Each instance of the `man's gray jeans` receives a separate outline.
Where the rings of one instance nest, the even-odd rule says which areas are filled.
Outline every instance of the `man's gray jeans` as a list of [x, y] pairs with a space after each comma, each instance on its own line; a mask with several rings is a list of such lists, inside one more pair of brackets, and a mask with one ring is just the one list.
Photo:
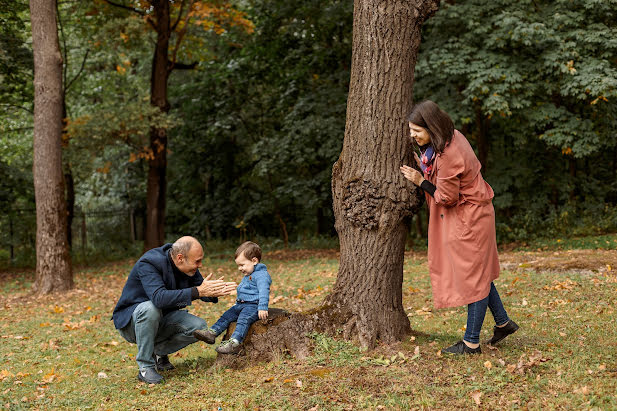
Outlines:
[[153, 354], [161, 356], [173, 353], [197, 341], [193, 336], [193, 331], [207, 329], [206, 321], [183, 310], [176, 310], [164, 315], [161, 309], [155, 307], [150, 300], [139, 304], [133, 312], [131, 320], [127, 326], [118, 331], [128, 342], [137, 344], [138, 351], [136, 359], [140, 370], [156, 367]]

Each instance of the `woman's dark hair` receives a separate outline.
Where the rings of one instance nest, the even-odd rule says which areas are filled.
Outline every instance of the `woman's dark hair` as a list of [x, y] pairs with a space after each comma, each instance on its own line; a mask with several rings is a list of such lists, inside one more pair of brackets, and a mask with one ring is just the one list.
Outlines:
[[439, 108], [437, 104], [429, 100], [425, 100], [413, 106], [412, 110], [407, 119], [409, 122], [426, 129], [431, 137], [431, 143], [436, 153], [442, 153], [446, 145], [451, 141], [454, 131], [454, 126], [452, 121], [448, 114]]

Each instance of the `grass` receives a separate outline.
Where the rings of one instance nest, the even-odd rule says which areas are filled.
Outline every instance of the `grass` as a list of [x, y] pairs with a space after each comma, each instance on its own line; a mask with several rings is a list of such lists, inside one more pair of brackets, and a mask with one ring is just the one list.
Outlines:
[[[215, 351], [204, 343], [196, 343], [170, 357], [178, 369], [167, 373], [165, 385], [148, 386], [136, 380], [135, 346], [124, 341], [114, 329], [109, 317], [133, 262], [129, 260], [79, 270], [75, 272], [76, 290], [63, 295], [40, 297], [29, 295], [33, 271], [3, 273], [0, 282], [0, 407], [11, 409], [202, 409], [206, 410], [267, 409], [343, 410], [348, 409], [617, 409], [617, 338], [616, 315], [617, 277], [613, 270], [548, 271], [513, 268], [504, 272], [496, 283], [510, 316], [520, 324], [522, 329], [493, 350], [484, 345], [482, 355], [463, 358], [446, 358], [438, 350], [462, 337], [465, 315], [465, 308], [433, 310], [425, 253], [409, 253], [405, 259], [403, 299], [415, 335], [395, 346], [381, 346], [367, 353], [350, 342], [312, 333], [315, 349], [312, 356], [303, 362], [284, 356], [273, 362], [257, 364], [241, 371], [214, 368]], [[280, 297], [273, 306], [298, 311], [316, 307], [333, 286], [338, 266], [336, 254], [305, 251], [265, 261], [273, 277], [272, 298]], [[214, 305], [198, 302], [189, 309], [212, 324], [231, 302], [231, 298]], [[202, 272], [211, 272], [238, 279], [232, 259], [208, 258]], [[481, 340], [490, 338], [492, 319], [488, 313]]]

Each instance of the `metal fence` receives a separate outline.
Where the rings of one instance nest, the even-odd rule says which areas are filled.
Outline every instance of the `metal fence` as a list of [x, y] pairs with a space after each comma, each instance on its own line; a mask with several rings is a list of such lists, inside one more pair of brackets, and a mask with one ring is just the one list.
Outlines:
[[[137, 241], [143, 240], [144, 214], [131, 209], [100, 209], [98, 210], [77, 210], [72, 220], [70, 240], [73, 254], [80, 255], [118, 253]], [[5, 211], [4, 215], [0, 216], [0, 265], [10, 265], [34, 260], [36, 240], [36, 211], [32, 209], [14, 209]]]

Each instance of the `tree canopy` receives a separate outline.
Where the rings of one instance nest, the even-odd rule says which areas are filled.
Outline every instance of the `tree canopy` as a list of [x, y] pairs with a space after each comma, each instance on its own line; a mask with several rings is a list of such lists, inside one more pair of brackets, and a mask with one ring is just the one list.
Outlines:
[[[330, 184], [332, 167], [342, 148], [351, 60], [352, 3], [341, 1], [285, 1], [185, 2], [194, 8], [177, 9], [183, 1], [172, 3], [172, 15], [180, 17], [169, 47], [170, 61], [193, 68], [173, 71], [168, 86], [169, 113], [151, 105], [150, 79], [156, 33], [148, 21], [147, 2], [113, 2], [144, 11], [140, 14], [102, 0], [93, 2], [58, 1], [60, 43], [63, 54], [67, 122], [63, 158], [75, 181], [75, 208], [81, 212], [130, 212], [137, 220], [135, 231], [140, 239], [146, 200], [146, 178], [151, 152], [149, 136], [152, 127], [168, 130], [166, 237], [188, 232], [210, 240], [256, 236], [281, 238], [281, 243], [334, 234]], [[499, 241], [525, 241], [531, 237], [604, 232], [617, 230], [617, 138], [614, 132], [617, 120], [616, 1], [569, 0], [516, 2], [475, 0], [442, 2], [440, 9], [424, 26], [422, 44], [416, 68], [415, 101], [430, 97], [452, 115], [456, 126], [469, 138], [484, 166], [483, 173], [495, 192]], [[2, 97], [0, 119], [0, 206], [5, 216], [34, 209], [32, 181], [32, 46], [27, 1], [0, 1], [0, 93]], [[27, 247], [30, 240], [8, 236], [9, 217], [0, 220], [4, 248], [10, 243]], [[86, 228], [96, 230], [96, 222]]]

